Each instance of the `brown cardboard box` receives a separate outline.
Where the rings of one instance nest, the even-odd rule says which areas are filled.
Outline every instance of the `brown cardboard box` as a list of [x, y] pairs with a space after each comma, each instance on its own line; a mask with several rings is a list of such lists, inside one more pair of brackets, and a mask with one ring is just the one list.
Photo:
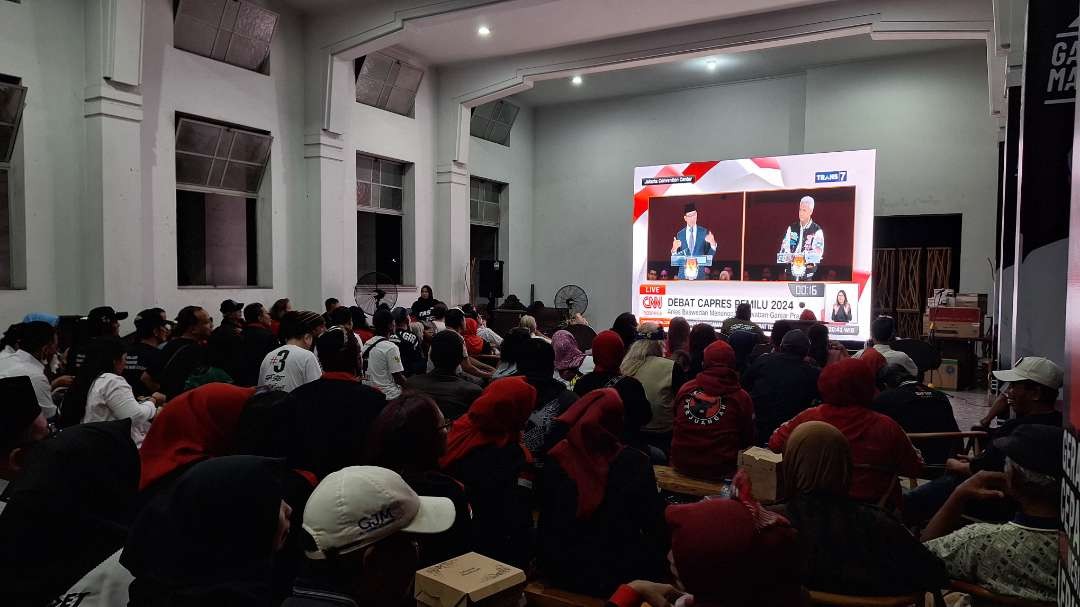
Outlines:
[[751, 447], [738, 454], [738, 469], [745, 469], [750, 478], [754, 498], [762, 502], [773, 502], [777, 501], [780, 489], [781, 464], [783, 456], [761, 447]]
[[957, 359], [942, 359], [941, 365], [938, 369], [926, 372], [925, 382], [937, 389], [956, 390], [958, 385], [958, 376], [959, 368]]
[[418, 571], [415, 580], [414, 596], [418, 606], [433, 607], [463, 607], [475, 605], [487, 607], [518, 607], [527, 578], [523, 571], [477, 553], [472, 552]]
[[[950, 320], [943, 320], [939, 314], [938, 319], [934, 323], [934, 327], [935, 335], [942, 337], [948, 337], [966, 339], [977, 339], [982, 336], [982, 322], [965, 322]], [[923, 318], [923, 334], [928, 336], [930, 329], [930, 319], [929, 314], [924, 313]], [[945, 310], [945, 308], [940, 308], [937, 310]]]

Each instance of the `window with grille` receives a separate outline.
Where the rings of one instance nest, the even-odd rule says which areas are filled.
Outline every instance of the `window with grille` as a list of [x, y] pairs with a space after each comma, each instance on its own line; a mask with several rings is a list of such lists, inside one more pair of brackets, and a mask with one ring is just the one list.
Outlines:
[[253, 196], [257, 195], [269, 158], [272, 139], [269, 133], [186, 116], [178, 117], [176, 135], [176, 173], [177, 187], [203, 191], [207, 190], [242, 196]]
[[480, 225], [499, 226], [501, 218], [501, 209], [500, 205], [502, 197], [507, 186], [501, 183], [472, 176], [470, 192], [470, 223]]
[[353, 65], [356, 77], [355, 88], [355, 98], [357, 102], [389, 111], [404, 116], [412, 116], [416, 95], [425, 72], [420, 68], [386, 54], [375, 52], [356, 60]]
[[486, 140], [509, 147], [510, 133], [519, 111], [517, 106], [505, 100], [498, 100], [473, 108], [470, 129], [471, 135]]
[[13, 288], [13, 244], [12, 231], [11, 164], [22, 115], [27, 88], [21, 85], [21, 79], [11, 76], [0, 74], [0, 288], [4, 289]]
[[365, 155], [357, 154], [356, 163], [357, 195], [356, 200], [358, 210], [373, 210], [399, 214], [403, 213], [404, 184], [406, 169], [405, 163], [398, 162]]
[[174, 23], [174, 47], [253, 71], [268, 73], [268, 62], [271, 43], [279, 17], [277, 14], [246, 0], [179, 0]]
[[186, 115], [178, 115], [176, 131], [176, 175], [177, 265], [179, 286], [233, 287], [260, 285], [258, 269], [259, 194], [268, 165], [272, 138], [268, 132]]

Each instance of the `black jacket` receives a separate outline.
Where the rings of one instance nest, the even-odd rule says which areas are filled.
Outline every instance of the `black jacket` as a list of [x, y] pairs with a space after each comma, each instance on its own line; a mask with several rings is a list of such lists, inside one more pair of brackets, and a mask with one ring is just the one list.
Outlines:
[[259, 369], [266, 355], [279, 346], [277, 338], [270, 329], [258, 324], [248, 324], [243, 327], [234, 365], [236, 373], [230, 373], [236, 385], [249, 387], [258, 385]]
[[578, 520], [576, 515], [578, 494], [575, 484], [555, 460], [549, 460], [544, 472], [544, 483], [538, 532], [538, 562], [547, 580], [553, 585], [566, 590], [600, 597], [609, 596], [620, 584], [637, 579], [663, 579], [667, 570], [666, 556], [669, 542], [664, 517], [665, 504], [657, 490], [652, 466], [647, 456], [636, 449], [625, 448], [611, 463], [605, 495], [600, 507], [586, 520]]
[[[884, 391], [874, 400], [873, 409], [892, 418], [908, 433], [951, 432], [959, 431], [950, 400], [944, 393], [931, 389], [920, 383], [913, 380], [898, 387]], [[918, 442], [915, 446], [920, 449], [924, 460], [928, 465], [943, 465], [946, 459], [961, 451], [963, 447], [963, 441], [959, 438], [948, 440], [930, 440]]]
[[422, 473], [412, 473], [405, 471], [402, 475], [404, 479], [417, 494], [423, 496], [446, 497], [453, 502], [456, 513], [455, 521], [451, 528], [442, 533], [430, 535], [415, 535], [420, 544], [420, 561], [417, 569], [437, 564], [469, 552], [473, 550], [472, 535], [472, 520], [469, 503], [464, 487], [451, 477], [436, 471], [430, 471]]
[[899, 521], [882, 509], [842, 497], [803, 495], [768, 508], [786, 517], [798, 531], [798, 542], [806, 568], [804, 586], [812, 590], [845, 594], [875, 596], [904, 594], [942, 588], [948, 580], [944, 564], [918, 541]]
[[532, 552], [532, 537], [531, 488], [521, 479], [528, 466], [520, 444], [512, 443], [502, 447], [488, 445], [474, 450], [447, 468], [445, 472], [462, 483], [473, 512], [472, 538], [474, 551], [522, 569], [528, 565]]
[[803, 358], [793, 354], [769, 353], [760, 357], [751, 364], [741, 378], [742, 387], [750, 394], [754, 407], [757, 442], [761, 445], [766, 444], [778, 426], [811, 406], [818, 397], [817, 382], [820, 370], [806, 362]]
[[593, 371], [579, 378], [575, 384], [574, 392], [580, 397], [595, 389], [610, 387], [614, 388], [623, 400], [626, 422], [622, 439], [623, 443], [636, 448], [646, 453], [649, 452], [648, 444], [642, 436], [640, 428], [649, 423], [652, 417], [652, 409], [643, 387], [639, 381], [635, 378]]
[[310, 471], [320, 478], [345, 467], [363, 464], [366, 448], [366, 438], [375, 419], [385, 407], [386, 399], [382, 393], [357, 381], [322, 378], [296, 388], [282, 404], [288, 408], [290, 437], [286, 459], [290, 467]]

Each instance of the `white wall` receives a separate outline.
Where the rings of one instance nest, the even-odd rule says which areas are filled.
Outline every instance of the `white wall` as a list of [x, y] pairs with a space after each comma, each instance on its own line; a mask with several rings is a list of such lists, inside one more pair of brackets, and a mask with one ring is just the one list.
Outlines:
[[59, 0], [52, 2], [0, 2], [0, 73], [21, 77], [28, 91], [12, 169], [13, 197], [25, 205], [25, 217], [14, 217], [16, 229], [25, 233], [26, 289], [0, 291], [0, 326], [5, 327], [31, 311], [73, 313], [86, 310], [78, 288], [83, 260], [78, 250], [80, 222], [77, 218], [83, 183], [82, 162], [84, 63], [84, 0]]
[[538, 298], [550, 304], [556, 289], [570, 282], [584, 287], [590, 299], [586, 314], [596, 327], [607, 327], [617, 314], [629, 310], [633, 176], [634, 166], [788, 153], [794, 118], [803, 111], [799, 100], [804, 78], [797, 76], [630, 98], [536, 108], [533, 245], [536, 254], [533, 273]]
[[[402, 116], [388, 111], [358, 103], [352, 103], [343, 164], [346, 199], [351, 202], [350, 208], [355, 209], [356, 179], [355, 156], [357, 152], [412, 163], [412, 176], [406, 182], [403, 229], [403, 288], [399, 294], [398, 304], [407, 307], [416, 299], [411, 287], [418, 293], [420, 285], [432, 283], [434, 278], [435, 206], [435, 160], [434, 156], [436, 72], [412, 57], [402, 56], [407, 61], [426, 70], [415, 100], [413, 117]], [[347, 301], [352, 301], [356, 276], [356, 228], [354, 220], [344, 233], [345, 255], [351, 261], [350, 271], [345, 273], [350, 282], [342, 285], [342, 294], [326, 294]]]
[[[172, 0], [148, 0], [146, 4], [143, 62], [142, 174], [144, 202], [142, 235], [132, 235], [133, 245], [151, 253], [152, 263], [143, 264], [143, 300], [137, 307], [161, 306], [173, 315], [180, 307], [191, 304], [203, 306], [216, 317], [220, 301], [229, 298], [245, 303], [260, 301], [268, 305], [279, 297], [292, 297], [294, 307], [321, 310], [322, 296], [302, 289], [303, 274], [310, 272], [310, 248], [319, 235], [307, 211], [303, 157], [303, 64], [302, 31], [298, 16], [280, 3], [268, 1], [265, 5], [281, 14], [272, 44], [268, 76], [173, 48]], [[266, 246], [259, 249], [260, 282], [273, 288], [178, 288], [176, 262], [175, 113], [185, 113], [269, 131], [273, 137], [269, 166], [258, 202], [267, 216], [259, 228], [269, 227], [270, 234], [258, 235]], [[137, 310], [135, 302], [117, 303]]]
[[997, 153], [996, 122], [988, 115], [985, 53], [981, 50], [960, 50], [810, 70], [803, 75], [614, 100], [536, 108], [533, 246], [536, 256], [533, 273], [539, 298], [547, 300], [562, 283], [578, 283], [585, 287], [591, 300], [588, 315], [601, 327], [629, 307], [630, 280], [632, 167], [661, 163], [867, 148], [878, 148], [877, 214], [964, 213], [964, 237], [960, 270], [963, 290], [987, 292], [990, 285], [984, 258], [993, 256]]
[[985, 112], [987, 86], [985, 52], [981, 47], [871, 62], [855, 63], [813, 70], [807, 73], [805, 151], [812, 152], [867, 148], [877, 148], [875, 215], [907, 215], [963, 213], [963, 229], [959, 269], [961, 292], [990, 293], [992, 280], [986, 258], [994, 259], [997, 203], [997, 124]]
[[526, 300], [533, 280], [533, 266], [534, 260], [532, 224], [534, 210], [533, 197], [534, 146], [533, 109], [516, 102], [521, 106], [511, 133], [509, 147], [474, 137], [470, 137], [469, 171], [474, 176], [509, 184], [509, 197], [500, 222], [499, 253], [506, 266], [504, 274], [504, 295], [513, 293]]

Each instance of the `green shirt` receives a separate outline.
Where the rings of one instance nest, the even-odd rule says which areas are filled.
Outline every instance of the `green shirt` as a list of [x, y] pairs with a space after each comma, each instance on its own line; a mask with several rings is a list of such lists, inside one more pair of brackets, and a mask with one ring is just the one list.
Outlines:
[[1027, 526], [1015, 521], [1003, 524], [978, 523], [964, 527], [946, 536], [926, 542], [927, 548], [945, 562], [950, 577], [976, 584], [998, 594], [1048, 602], [1056, 601], [1058, 562], [1058, 531], [1044, 526]]

